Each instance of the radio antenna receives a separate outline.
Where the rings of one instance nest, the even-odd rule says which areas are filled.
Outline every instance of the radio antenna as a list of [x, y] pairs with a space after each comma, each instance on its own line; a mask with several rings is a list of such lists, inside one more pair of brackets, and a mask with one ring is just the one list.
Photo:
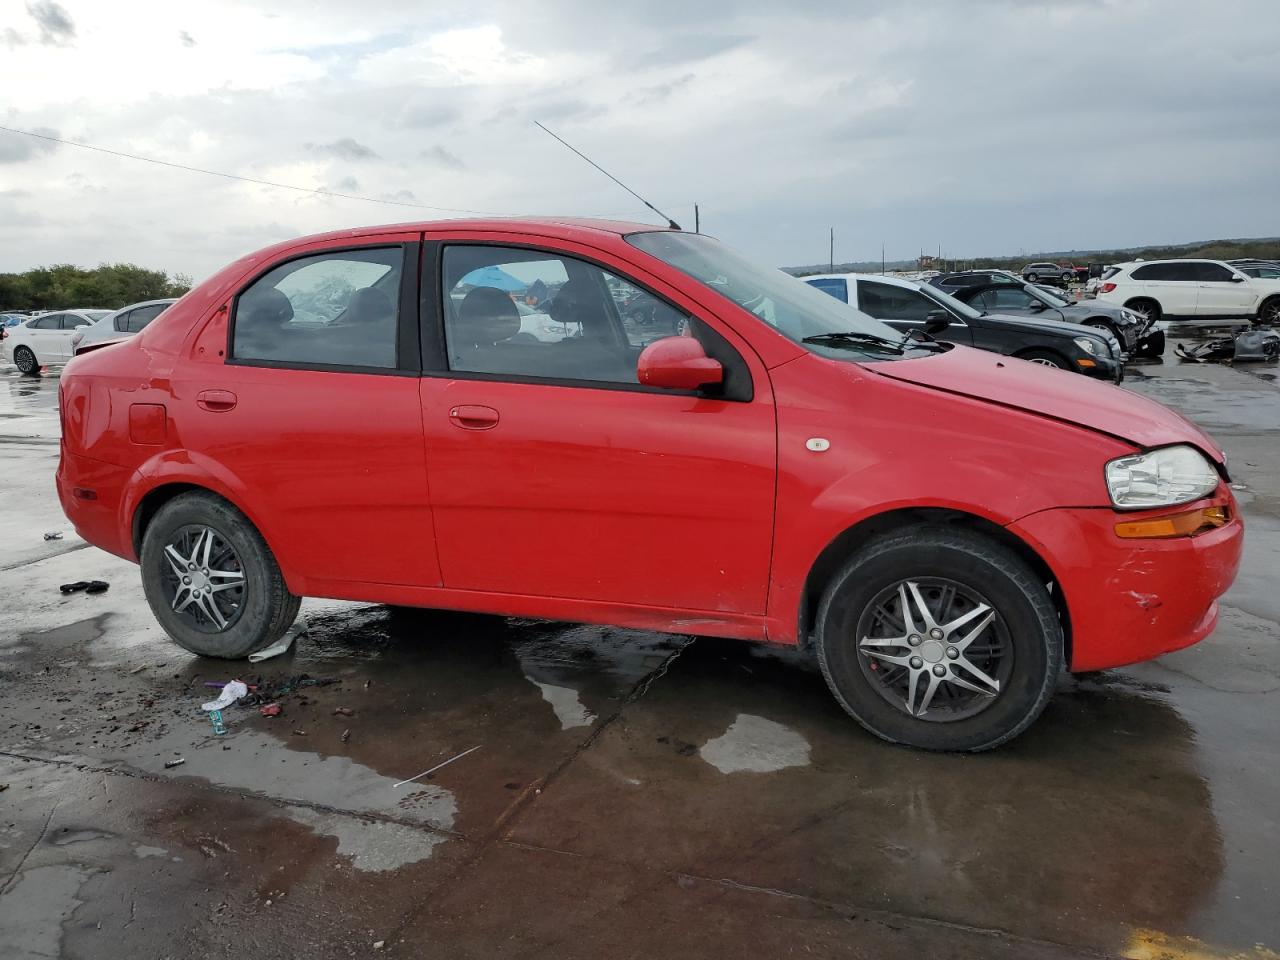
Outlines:
[[554, 133], [538, 121], [532, 121], [541, 129], [633, 196], [660, 217], [668, 222], [669, 227], [674, 230], [681, 230], [681, 226], [621, 181], [574, 147], [562, 138]]

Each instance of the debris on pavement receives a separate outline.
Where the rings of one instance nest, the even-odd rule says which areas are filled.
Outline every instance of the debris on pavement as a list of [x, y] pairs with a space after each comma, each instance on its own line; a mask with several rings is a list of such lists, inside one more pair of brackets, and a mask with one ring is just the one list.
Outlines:
[[1280, 334], [1268, 329], [1260, 330], [1245, 330], [1232, 337], [1225, 337], [1207, 341], [1189, 347], [1182, 343], [1175, 344], [1175, 353], [1180, 359], [1202, 363], [1209, 362], [1274, 361], [1280, 359]]
[[213, 729], [214, 735], [223, 735], [227, 732], [220, 709], [214, 709], [209, 712], [209, 715]]
[[340, 738], [341, 742], [345, 743], [349, 740], [350, 734], [350, 729], [344, 729], [343, 733], [342, 733]]
[[64, 535], [61, 531], [53, 531], [44, 533], [43, 537], [45, 541], [54, 541], [63, 539]]
[[225, 684], [219, 697], [215, 700], [202, 704], [202, 709], [206, 711], [219, 711], [223, 708], [229, 706], [249, 694], [248, 686], [240, 680], [232, 680]]
[[353, 710], [349, 707], [335, 707], [331, 714], [338, 715], [346, 717], [352, 717], [355, 715]]
[[260, 714], [265, 717], [273, 717], [281, 715], [283, 708], [281, 704], [277, 702], [262, 706], [259, 709]]
[[399, 782], [393, 785], [397, 788], [405, 784], [419, 780], [431, 774], [445, 766], [479, 749], [481, 745], [477, 745], [452, 757], [414, 777]]
[[91, 581], [77, 581], [60, 585], [58, 590], [65, 595], [81, 591], [91, 594], [96, 594], [106, 592], [109, 588], [109, 583], [98, 580]]
[[292, 730], [292, 735], [297, 736], [307, 736], [307, 732], [303, 730], [299, 729]]
[[299, 617], [288, 629], [284, 635], [275, 643], [263, 649], [250, 654], [248, 658], [249, 662], [256, 663], [276, 657], [286, 653], [300, 636], [305, 636], [308, 631], [307, 623], [304, 617]]
[[167, 761], [163, 764], [166, 769], [171, 769], [185, 764], [185, 758], [179, 758]]

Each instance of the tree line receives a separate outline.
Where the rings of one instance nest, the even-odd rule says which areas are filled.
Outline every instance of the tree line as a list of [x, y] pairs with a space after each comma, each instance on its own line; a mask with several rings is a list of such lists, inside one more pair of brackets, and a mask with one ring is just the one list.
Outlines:
[[20, 273], [0, 273], [0, 313], [8, 310], [25, 311], [88, 308], [117, 309], [134, 302], [180, 296], [191, 288], [191, 277], [178, 273], [171, 276], [163, 271], [151, 270], [132, 264], [103, 264], [88, 270], [67, 263], [36, 268]]

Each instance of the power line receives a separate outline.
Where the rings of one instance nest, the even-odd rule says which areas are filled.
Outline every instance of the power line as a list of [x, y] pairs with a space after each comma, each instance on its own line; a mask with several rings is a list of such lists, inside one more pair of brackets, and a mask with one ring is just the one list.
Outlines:
[[489, 211], [442, 207], [398, 200], [377, 198], [336, 192], [318, 188], [311, 188], [196, 167], [110, 149], [94, 145], [72, 141], [34, 132], [0, 125], [2, 131], [127, 159], [155, 164], [166, 167], [260, 185], [337, 198], [445, 212], [490, 216], [503, 216]]

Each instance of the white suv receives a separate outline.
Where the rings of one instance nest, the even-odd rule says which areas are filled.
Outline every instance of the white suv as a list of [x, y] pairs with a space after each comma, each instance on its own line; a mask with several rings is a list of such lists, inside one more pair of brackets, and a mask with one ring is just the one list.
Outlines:
[[1251, 278], [1230, 264], [1214, 260], [1177, 259], [1125, 263], [1109, 268], [1100, 279], [1097, 289], [1098, 299], [1119, 304], [1139, 314], [1172, 321], [1199, 321], [1249, 318], [1261, 323], [1280, 323], [1280, 281]]

